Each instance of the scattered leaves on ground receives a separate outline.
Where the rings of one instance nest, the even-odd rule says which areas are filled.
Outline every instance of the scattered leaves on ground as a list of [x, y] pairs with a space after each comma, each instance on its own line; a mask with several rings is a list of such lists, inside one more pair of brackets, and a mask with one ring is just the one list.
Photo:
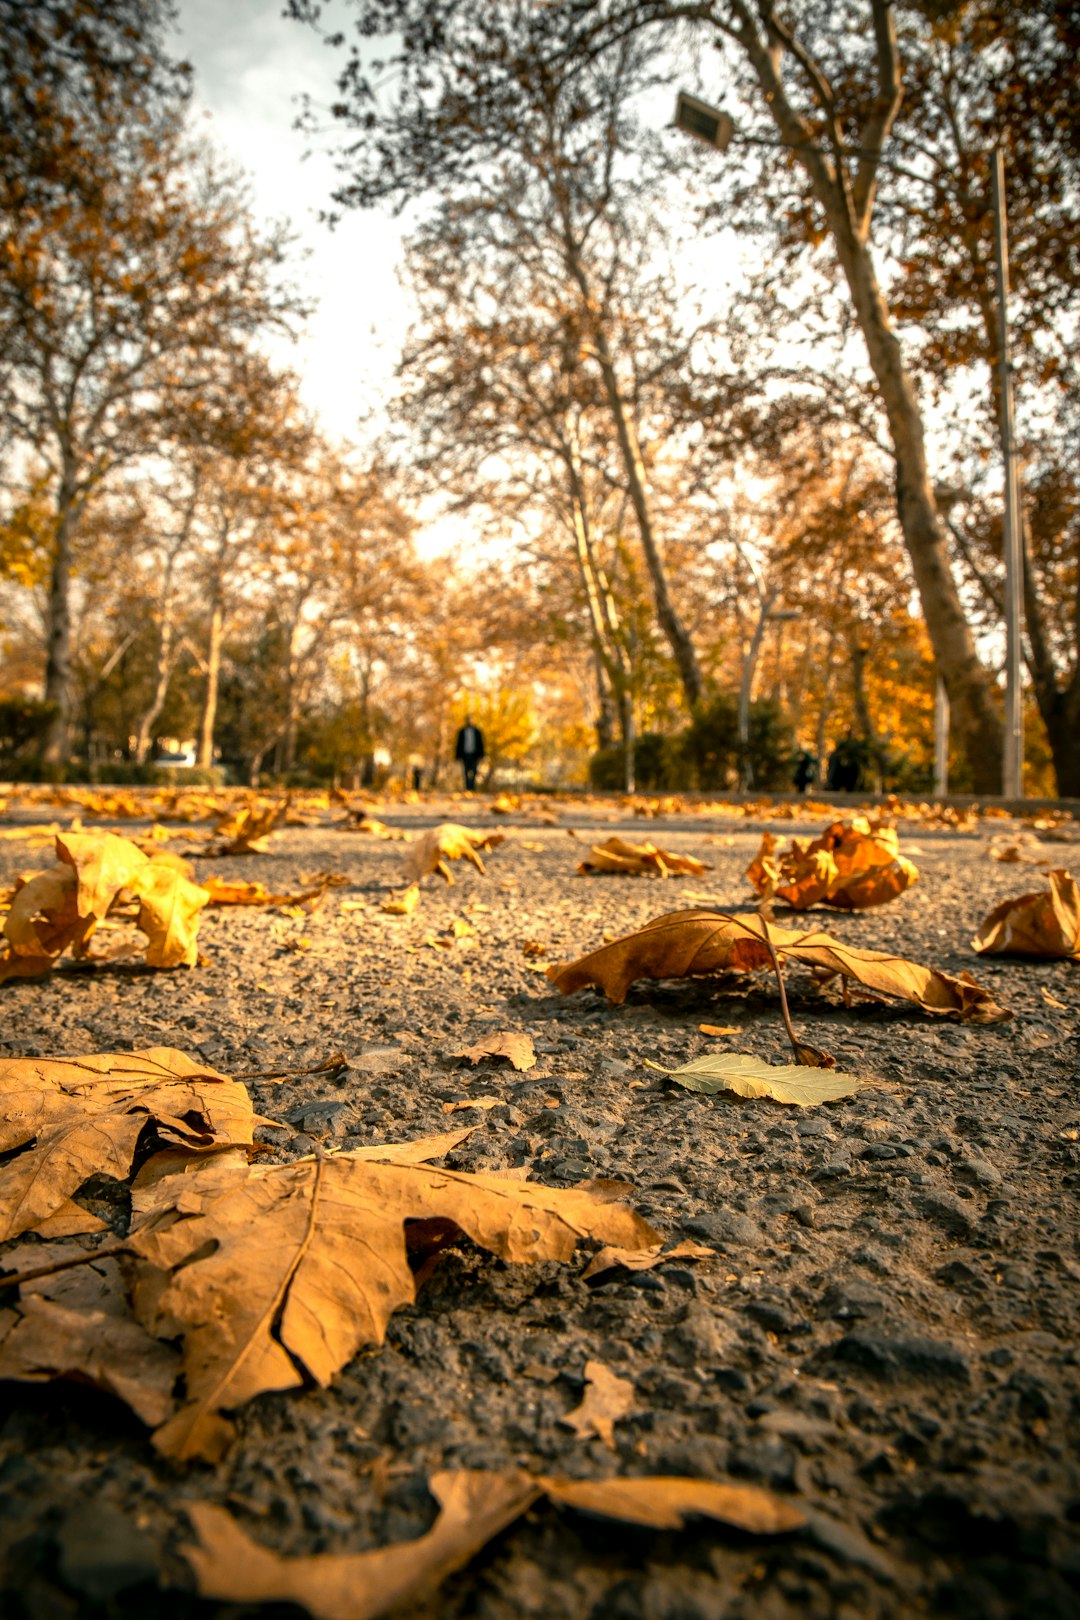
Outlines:
[[613, 1269], [621, 1269], [633, 1272], [649, 1271], [670, 1260], [702, 1260], [715, 1258], [714, 1250], [691, 1240], [685, 1240], [668, 1249], [657, 1246], [641, 1250], [629, 1250], [606, 1246], [593, 1257], [582, 1274], [582, 1281], [588, 1281]]
[[753, 972], [771, 965], [765, 931], [780, 959], [801, 963], [829, 975], [852, 979], [881, 994], [909, 1000], [931, 1013], [954, 1014], [964, 1021], [995, 1022], [1012, 1016], [995, 1002], [991, 994], [967, 975], [955, 976], [908, 961], [894, 954], [853, 948], [821, 931], [798, 932], [767, 923], [761, 915], [700, 911], [667, 913], [642, 929], [614, 940], [574, 962], [554, 964], [546, 975], [564, 995], [595, 983], [613, 1003], [621, 1003], [634, 980], [682, 978], [733, 972]]
[[972, 942], [975, 950], [981, 955], [1008, 955], [1042, 959], [1080, 959], [1080, 889], [1068, 871], [1057, 869], [1048, 873], [1050, 890], [1029, 893], [1005, 901], [991, 911], [980, 925]]
[[768, 831], [763, 834], [761, 848], [745, 874], [756, 892], [766, 899], [778, 898], [799, 911], [819, 904], [842, 910], [859, 910], [883, 904], [903, 893], [919, 879], [916, 867], [900, 854], [897, 830], [888, 824], [858, 816], [846, 821], [833, 822], [816, 840], [792, 838], [788, 850], [777, 852], [778, 839]]
[[424, 1536], [364, 1552], [285, 1558], [248, 1537], [225, 1507], [194, 1501], [184, 1506], [198, 1542], [183, 1549], [202, 1596], [238, 1604], [294, 1602], [317, 1620], [375, 1620], [391, 1611], [411, 1609], [544, 1496], [557, 1506], [654, 1529], [679, 1530], [691, 1516], [704, 1516], [754, 1534], [784, 1534], [806, 1526], [806, 1515], [795, 1502], [760, 1487], [674, 1477], [580, 1480], [536, 1476], [519, 1471], [447, 1470], [431, 1475], [428, 1486], [441, 1509], [433, 1527]]

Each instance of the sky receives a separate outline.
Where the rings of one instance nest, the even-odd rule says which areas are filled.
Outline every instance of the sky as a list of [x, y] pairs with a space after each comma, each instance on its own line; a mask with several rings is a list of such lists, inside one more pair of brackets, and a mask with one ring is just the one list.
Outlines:
[[305, 91], [324, 102], [331, 93], [336, 55], [310, 30], [281, 16], [282, 0], [180, 0], [178, 50], [195, 69], [196, 124], [249, 176], [256, 218], [288, 221], [308, 256], [298, 267], [297, 281], [317, 306], [298, 345], [285, 344], [273, 354], [299, 372], [303, 397], [335, 438], [356, 436], [360, 418], [380, 406], [387, 394], [408, 321], [407, 303], [396, 276], [401, 254], [401, 223], [378, 211], [350, 212], [334, 230], [318, 221], [319, 210], [328, 205], [335, 178], [333, 162], [321, 153], [305, 158], [309, 139], [291, 127], [298, 112], [297, 99]]

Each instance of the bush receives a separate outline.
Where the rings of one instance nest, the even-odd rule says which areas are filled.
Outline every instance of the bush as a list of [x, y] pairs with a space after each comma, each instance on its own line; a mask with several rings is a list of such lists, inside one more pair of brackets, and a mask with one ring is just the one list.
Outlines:
[[0, 699], [0, 762], [7, 768], [20, 759], [33, 760], [39, 753], [47, 730], [57, 711], [55, 703], [23, 698]]
[[[672, 740], [658, 733], [646, 732], [635, 739], [634, 753], [636, 789], [650, 791], [666, 789], [674, 785], [672, 778], [676, 773], [677, 761], [672, 752]], [[610, 792], [622, 791], [625, 786], [625, 748], [622, 744], [595, 751], [589, 762], [589, 785], [597, 791]]]
[[740, 755], [737, 699], [729, 693], [719, 693], [696, 711], [690, 723], [679, 735], [677, 746], [681, 764], [679, 787], [692, 786], [704, 791], [714, 791], [735, 788], [738, 784]]
[[780, 707], [771, 701], [765, 700], [751, 705], [747, 754], [753, 788], [771, 791], [791, 789], [797, 741], [792, 728]]
[[[226, 785], [226, 773], [221, 766], [169, 768], [150, 763], [141, 765], [130, 761], [108, 761], [97, 764], [92, 771], [93, 780], [101, 785], [124, 786], [143, 786], [187, 788], [192, 787], [217, 789]], [[69, 780], [85, 779], [89, 773], [74, 765], [69, 770]]]

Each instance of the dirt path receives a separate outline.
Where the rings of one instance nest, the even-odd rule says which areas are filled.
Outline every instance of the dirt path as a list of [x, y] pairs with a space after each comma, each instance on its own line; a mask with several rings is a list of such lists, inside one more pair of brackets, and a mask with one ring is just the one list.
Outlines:
[[[256, 1108], [295, 1127], [279, 1157], [310, 1153], [313, 1139], [355, 1145], [475, 1126], [450, 1162], [459, 1169], [523, 1167], [555, 1187], [602, 1174], [633, 1182], [635, 1206], [666, 1234], [709, 1244], [716, 1259], [585, 1284], [584, 1261], [512, 1269], [467, 1247], [451, 1252], [379, 1350], [356, 1358], [330, 1390], [262, 1397], [238, 1413], [240, 1440], [220, 1466], [178, 1469], [159, 1460], [125, 1407], [72, 1386], [0, 1387], [0, 1567], [11, 1617], [237, 1615], [186, 1593], [184, 1501], [224, 1502], [253, 1536], [287, 1554], [363, 1548], [420, 1534], [435, 1516], [425, 1481], [432, 1468], [516, 1466], [574, 1474], [673, 1473], [751, 1481], [800, 1496], [812, 1514], [808, 1532], [764, 1543], [710, 1526], [660, 1535], [535, 1509], [444, 1587], [420, 1615], [498, 1620], [857, 1620], [919, 1613], [982, 1620], [1075, 1616], [1080, 1606], [1080, 1374], [1077, 1362], [1080, 998], [1077, 964], [980, 963], [967, 945], [975, 924], [997, 899], [1041, 885], [1041, 873], [987, 859], [989, 833], [903, 828], [921, 883], [880, 912], [826, 919], [840, 938], [975, 976], [1017, 1015], [1005, 1025], [960, 1028], [900, 1006], [843, 1008], [792, 972], [791, 1003], [801, 1034], [867, 1083], [854, 1099], [808, 1111], [687, 1094], [644, 1063], [672, 1066], [716, 1046], [783, 1060], [787, 1044], [767, 978], [737, 993], [700, 982], [637, 986], [618, 1008], [589, 991], [560, 998], [539, 971], [705, 894], [729, 910], [747, 907], [744, 872], [765, 824], [724, 819], [612, 820], [610, 810], [583, 807], [548, 826], [529, 813], [498, 820], [509, 841], [487, 858], [487, 878], [457, 863], [453, 888], [429, 878], [413, 918], [385, 916], [377, 907], [399, 877], [405, 845], [323, 827], [278, 833], [267, 856], [199, 862], [197, 868], [289, 889], [315, 868], [348, 876], [310, 916], [234, 908], [207, 913], [200, 935], [206, 965], [172, 974], [101, 970], [0, 989], [0, 1055], [57, 1055], [173, 1044], [229, 1073], [315, 1063], [340, 1050], [350, 1066], [337, 1076], [251, 1084]], [[616, 831], [710, 861], [705, 879], [576, 878], [586, 843]], [[633, 1381], [636, 1409], [616, 1426], [614, 1453], [558, 1422], [579, 1401], [590, 1358]], [[540, 1060], [526, 1075], [493, 1064], [463, 1071], [452, 1054], [487, 1032], [529, 1032]], [[465, 816], [460, 803], [379, 812], [409, 830]], [[0, 844], [0, 879], [32, 863], [23, 847]], [[737, 1026], [738, 1035], [710, 1042], [699, 1023]], [[492, 1109], [450, 1109], [476, 1095], [500, 1097]], [[471, 824], [497, 824], [478, 802]], [[454, 940], [456, 918], [477, 931]]]

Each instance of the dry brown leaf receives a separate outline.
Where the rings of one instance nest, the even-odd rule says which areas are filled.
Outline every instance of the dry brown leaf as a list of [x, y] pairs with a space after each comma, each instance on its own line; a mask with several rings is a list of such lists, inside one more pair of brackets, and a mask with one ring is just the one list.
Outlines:
[[650, 875], [665, 878], [673, 874], [684, 874], [699, 876], [709, 869], [707, 863], [691, 857], [674, 855], [649, 842], [634, 844], [614, 835], [601, 844], [592, 847], [589, 858], [580, 863], [577, 870], [580, 875], [596, 874]]
[[981, 924], [972, 942], [975, 950], [982, 955], [1008, 955], [1045, 959], [1080, 959], [1080, 889], [1068, 871], [1057, 869], [1048, 873], [1050, 890], [1026, 894], [1004, 902], [992, 910]]
[[604, 1362], [589, 1360], [585, 1367], [586, 1386], [582, 1400], [578, 1407], [559, 1420], [560, 1424], [573, 1430], [577, 1438], [584, 1440], [598, 1438], [610, 1449], [615, 1450], [614, 1424], [632, 1412], [635, 1402], [633, 1381], [616, 1376]]
[[1041, 994], [1043, 999], [1046, 1004], [1058, 1010], [1069, 1010], [1068, 1005], [1055, 996], [1044, 986], [1041, 989]]
[[584, 1512], [656, 1529], [681, 1529], [687, 1517], [704, 1516], [755, 1534], [780, 1534], [804, 1527], [807, 1521], [805, 1513], [791, 1500], [759, 1487], [669, 1476], [592, 1480], [544, 1479], [545, 1494], [554, 1502]]
[[549, 956], [549, 948], [539, 941], [528, 939], [522, 942], [522, 952], [527, 958], [534, 959]]
[[408, 841], [410, 836], [406, 830], [390, 826], [377, 818], [359, 812], [355, 817], [350, 819], [346, 825], [350, 825], [352, 829], [381, 840], [392, 841]]
[[531, 1035], [517, 1032], [501, 1032], [484, 1037], [468, 1048], [453, 1055], [460, 1061], [467, 1060], [474, 1064], [492, 1058], [505, 1058], [518, 1072], [525, 1072], [534, 1067], [537, 1061], [534, 1044]]
[[405, 864], [405, 874], [410, 883], [417, 882], [425, 876], [437, 872], [449, 883], [453, 882], [448, 862], [463, 858], [470, 862], [482, 875], [486, 870], [478, 852], [492, 849], [505, 841], [505, 834], [492, 830], [482, 831], [472, 830], [456, 823], [443, 823], [424, 834], [421, 840], [413, 845], [408, 853]]
[[346, 1153], [274, 1167], [216, 1171], [204, 1194], [199, 1176], [185, 1176], [176, 1212], [159, 1207], [151, 1222], [134, 1230], [127, 1244], [144, 1259], [134, 1298], [135, 1317], [155, 1336], [183, 1337], [187, 1405], [153, 1437], [160, 1450], [174, 1457], [219, 1456], [231, 1437], [231, 1427], [220, 1414], [267, 1390], [294, 1388], [309, 1379], [325, 1387], [363, 1345], [381, 1343], [392, 1311], [415, 1298], [415, 1283], [407, 1258], [404, 1223], [437, 1221], [458, 1230], [509, 1263], [569, 1259], [579, 1239], [587, 1237], [624, 1247], [645, 1247], [659, 1239], [629, 1207], [602, 1202], [577, 1189], [559, 1190], [492, 1176], [463, 1174], [394, 1160], [392, 1147], [384, 1147], [383, 1156]]
[[739, 1026], [718, 1026], [703, 1023], [698, 1026], [700, 1032], [712, 1037], [725, 1037], [740, 1033]]
[[198, 1545], [184, 1548], [201, 1594], [244, 1604], [293, 1601], [318, 1620], [371, 1620], [415, 1602], [464, 1565], [491, 1540], [529, 1508], [542, 1493], [538, 1483], [529, 1476], [510, 1469], [503, 1473], [467, 1471], [433, 1474], [429, 1485], [441, 1508], [434, 1527], [422, 1537], [361, 1553], [284, 1558], [250, 1539], [224, 1508], [208, 1503], [191, 1503], [185, 1508], [198, 1536]]
[[36, 1228], [62, 1210], [79, 1185], [98, 1172], [126, 1180], [139, 1136], [150, 1126], [162, 1142], [191, 1154], [205, 1153], [223, 1144], [250, 1146], [256, 1123], [271, 1123], [254, 1114], [244, 1086], [170, 1048], [153, 1048], [128, 1054], [100, 1054], [65, 1060], [19, 1058], [0, 1060], [0, 1095], [5, 1099], [0, 1121], [0, 1152], [26, 1149], [0, 1167], [0, 1241]]
[[618, 1268], [635, 1272], [650, 1270], [670, 1260], [702, 1260], [715, 1258], [715, 1251], [691, 1240], [685, 1240], [669, 1249], [663, 1250], [658, 1246], [641, 1250], [630, 1250], [609, 1246], [603, 1248], [593, 1258], [582, 1274], [582, 1280], [587, 1281], [610, 1270]]
[[380, 907], [381, 911], [393, 915], [410, 916], [416, 910], [420, 897], [420, 891], [418, 883], [414, 882], [397, 894], [391, 893]]
[[816, 840], [792, 838], [790, 848], [777, 854], [777, 839], [769, 832], [763, 834], [761, 847], [746, 874], [754, 890], [767, 899], [779, 898], [798, 911], [819, 904], [842, 910], [860, 910], [886, 903], [899, 895], [919, 879], [916, 867], [900, 854], [897, 830], [888, 824], [858, 816], [850, 820], [833, 822]]
[[891, 954], [854, 948], [818, 930], [799, 932], [769, 924], [759, 915], [701, 911], [667, 913], [642, 929], [618, 939], [573, 962], [552, 965], [546, 975], [564, 995], [591, 984], [600, 986], [610, 1001], [622, 1003], [631, 984], [638, 979], [671, 979], [731, 972], [751, 972], [771, 966], [765, 933], [782, 961], [792, 961], [857, 982], [884, 995], [910, 1000], [932, 1014], [954, 1014], [966, 1022], [997, 1022], [1012, 1016], [968, 975], [952, 976]]
[[214, 833], [226, 840], [217, 852], [224, 855], [241, 855], [251, 853], [263, 853], [268, 849], [270, 834], [284, 822], [290, 810], [290, 800], [278, 802], [253, 803], [235, 812], [228, 813], [215, 825]]
[[[18, 1307], [0, 1313], [0, 1378], [33, 1383], [65, 1378], [91, 1384], [123, 1401], [150, 1427], [165, 1422], [174, 1407], [173, 1390], [181, 1368], [177, 1350], [153, 1338], [131, 1318], [121, 1290], [94, 1265], [85, 1265], [75, 1272], [61, 1273], [46, 1282], [24, 1285]], [[40, 1250], [28, 1250], [23, 1258], [40, 1255]], [[76, 1288], [64, 1287], [71, 1278]]]
[[517, 1470], [435, 1472], [428, 1485], [441, 1510], [432, 1529], [420, 1538], [358, 1553], [285, 1558], [249, 1538], [226, 1509], [204, 1501], [185, 1505], [199, 1541], [182, 1549], [193, 1570], [201, 1596], [242, 1604], [294, 1602], [317, 1620], [375, 1620], [391, 1611], [414, 1612], [419, 1602], [545, 1495], [555, 1505], [652, 1529], [681, 1529], [689, 1516], [704, 1516], [756, 1534], [780, 1534], [805, 1527], [807, 1517], [795, 1503], [759, 1487], [674, 1477], [584, 1480], [536, 1477]]
[[505, 1099], [490, 1095], [486, 1095], [442, 1103], [443, 1113], [450, 1113], [466, 1109], [477, 1108], [487, 1111], [502, 1104]]

